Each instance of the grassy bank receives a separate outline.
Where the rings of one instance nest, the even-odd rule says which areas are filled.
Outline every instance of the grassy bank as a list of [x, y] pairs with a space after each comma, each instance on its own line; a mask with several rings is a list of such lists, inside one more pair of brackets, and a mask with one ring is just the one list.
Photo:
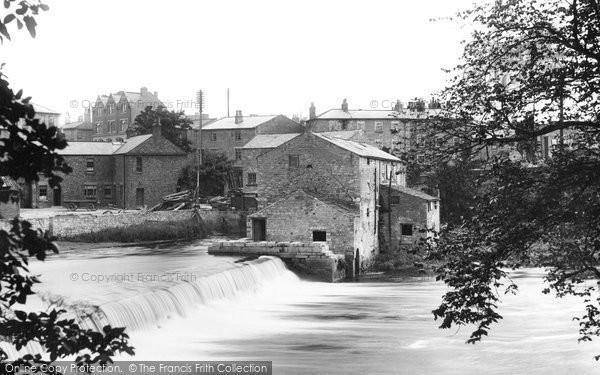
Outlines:
[[152, 241], [167, 240], [188, 240], [205, 238], [214, 231], [203, 221], [196, 218], [192, 218], [182, 221], [147, 222], [124, 227], [119, 227], [103, 229], [95, 232], [80, 234], [66, 238], [61, 238], [62, 241], [85, 242], [91, 243], [104, 242], [121, 242], [126, 243]]

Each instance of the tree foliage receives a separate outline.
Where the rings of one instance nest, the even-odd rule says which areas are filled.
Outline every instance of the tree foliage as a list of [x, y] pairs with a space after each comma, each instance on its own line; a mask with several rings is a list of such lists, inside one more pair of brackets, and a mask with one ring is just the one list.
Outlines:
[[[18, 350], [32, 343], [38, 343], [47, 351], [48, 359], [38, 355], [27, 354], [19, 358], [9, 358], [8, 354], [0, 349], [0, 372], [9, 373], [6, 366], [9, 362], [13, 365], [40, 363], [73, 356], [78, 363], [104, 363], [111, 360], [112, 356], [122, 351], [133, 354], [133, 350], [127, 343], [128, 337], [123, 328], [104, 327], [102, 333], [82, 328], [72, 319], [63, 317], [64, 310], [49, 309], [43, 312], [24, 312], [23, 308], [29, 296], [35, 293], [33, 286], [39, 281], [28, 270], [29, 259], [34, 258], [43, 262], [48, 253], [57, 253], [58, 249], [49, 233], [34, 229], [29, 222], [13, 219], [9, 230], [0, 230], [0, 338], [11, 342]], [[28, 183], [38, 180], [40, 173], [49, 179], [49, 184], [54, 188], [61, 180], [61, 174], [68, 173], [72, 170], [56, 152], [68, 145], [55, 126], [48, 126], [36, 119], [34, 110], [29, 97], [23, 97], [22, 90], [15, 94], [0, 71], [0, 128], [5, 135], [0, 143], [0, 175], [5, 176]], [[31, 35], [35, 36], [35, 22], [32, 17], [40, 10], [48, 10], [44, 4], [21, 1], [14, 13], [9, 13], [2, 21], [0, 32], [5, 38], [11, 40], [6, 25], [16, 20], [18, 27], [22, 27], [20, 19], [25, 23]], [[16, 2], [8, 0], [3, 5], [8, 9]], [[1, 195], [4, 201], [10, 198], [6, 195]]]
[[[430, 249], [429, 258], [441, 262], [437, 276], [451, 287], [433, 314], [442, 321], [442, 329], [457, 325], [477, 324], [468, 342], [479, 341], [501, 317], [496, 310], [503, 292], [517, 292], [517, 286], [509, 278], [509, 270], [527, 266], [545, 267], [548, 287], [544, 292], [554, 292], [556, 296], [575, 295], [584, 298], [585, 310], [580, 317], [580, 340], [587, 341], [600, 334], [600, 296], [598, 291], [600, 248], [600, 164], [599, 155], [600, 117], [600, 3], [596, 0], [499, 0], [458, 14], [458, 18], [475, 28], [465, 46], [461, 62], [453, 71], [453, 77], [441, 95], [445, 109], [431, 127], [431, 132], [448, 140], [455, 137], [461, 141], [437, 153], [438, 160], [449, 160], [458, 153], [477, 155], [483, 147], [494, 145], [513, 145], [525, 156], [524, 161], [511, 161], [504, 157], [497, 157], [480, 177], [481, 185], [460, 225], [444, 232]], [[558, 137], [551, 159], [539, 159], [539, 136]]]
[[199, 195], [204, 196], [215, 196], [224, 194], [224, 190], [226, 185], [230, 184], [232, 177], [233, 169], [233, 165], [232, 161], [228, 159], [226, 155], [221, 153], [206, 152], [203, 157], [203, 163], [197, 168], [195, 165], [188, 165], [182, 171], [178, 181], [179, 186], [192, 190], [196, 189], [198, 169], [200, 181], [199, 186]]
[[134, 119], [135, 130], [138, 135], [148, 134], [152, 133], [152, 126], [160, 120], [162, 135], [180, 148], [187, 152], [191, 151], [190, 143], [185, 136], [185, 131], [191, 128], [192, 121], [186, 117], [183, 111], [178, 112], [172, 111], [168, 111], [164, 106], [160, 106], [155, 109], [149, 105]]

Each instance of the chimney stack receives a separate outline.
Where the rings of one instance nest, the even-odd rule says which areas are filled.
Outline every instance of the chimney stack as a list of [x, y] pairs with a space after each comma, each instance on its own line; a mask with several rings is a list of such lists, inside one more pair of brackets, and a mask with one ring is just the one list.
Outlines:
[[239, 124], [243, 122], [242, 110], [236, 110], [235, 119], [235, 124]]
[[83, 121], [87, 123], [91, 122], [90, 112], [90, 108], [88, 107], [89, 108], [85, 108], [84, 111]]
[[347, 99], [344, 99], [341, 106], [342, 111], [347, 112], [348, 112], [348, 106]]
[[158, 120], [153, 124], [152, 129], [152, 136], [156, 142], [161, 136], [161, 126], [160, 119], [156, 119]]
[[309, 110], [309, 119], [311, 120], [316, 118], [316, 109], [314, 103], [315, 102], [311, 102], [311, 104]]
[[144, 97], [148, 95], [148, 91], [147, 87], [141, 87], [140, 89], [140, 93], [142, 97]]
[[76, 121], [80, 122], [83, 122], [84, 120], [84, 116], [80, 116], [82, 115], [78, 116], [78, 120]]
[[154, 91], [153, 94], [156, 100], [157, 98], [158, 100], [158, 92], [156, 91]]

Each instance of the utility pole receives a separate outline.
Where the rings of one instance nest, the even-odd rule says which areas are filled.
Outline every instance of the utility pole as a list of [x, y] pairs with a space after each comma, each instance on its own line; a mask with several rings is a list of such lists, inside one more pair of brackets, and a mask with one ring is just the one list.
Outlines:
[[196, 168], [197, 172], [196, 181], [196, 188], [195, 195], [197, 199], [199, 193], [200, 171], [200, 166], [203, 162], [202, 141], [202, 132], [203, 118], [204, 96], [203, 91], [199, 90], [197, 93], [197, 101], [199, 109], [199, 126], [198, 130], [197, 135], [199, 139], [198, 140], [196, 149], [197, 159], [197, 164]]
[[231, 116], [230, 115], [230, 110], [229, 112], [230, 106], [230, 91], [228, 87], [227, 90], [227, 117]]

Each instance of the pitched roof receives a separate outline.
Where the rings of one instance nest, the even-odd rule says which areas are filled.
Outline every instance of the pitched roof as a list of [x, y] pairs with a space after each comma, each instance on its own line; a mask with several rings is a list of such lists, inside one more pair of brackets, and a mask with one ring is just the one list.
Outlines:
[[35, 113], [58, 114], [57, 115], [61, 113], [55, 111], [48, 108], [32, 102], [29, 103], [33, 106]]
[[16, 191], [20, 190], [20, 188], [18, 184], [10, 177], [6, 176], [1, 176], [1, 188], [4, 189], [16, 190]]
[[105, 105], [106, 105], [109, 97], [106, 95], [100, 95], [99, 98], [101, 102]]
[[326, 141], [362, 157], [397, 162], [402, 161], [396, 157], [385, 152], [373, 146], [364, 143], [346, 140], [326, 135], [323, 135], [323, 133], [312, 133], [313, 135], [318, 137]]
[[275, 148], [302, 134], [299, 133], [288, 133], [286, 134], [260, 134], [256, 136], [250, 141], [241, 148], [245, 149], [258, 149]]
[[363, 110], [361, 109], [344, 111], [340, 109], [331, 109], [316, 117], [319, 119], [329, 119], [333, 120], [352, 119], [360, 120], [377, 119], [424, 119], [439, 113], [440, 109], [426, 109], [425, 111], [421, 112], [404, 109], [399, 112], [388, 110]]
[[333, 206], [343, 211], [351, 213], [356, 214], [358, 210], [357, 206], [347, 202], [339, 201], [334, 200], [312, 191], [308, 191], [304, 189], [298, 189], [288, 194], [282, 198], [277, 200], [258, 211], [248, 216], [251, 217], [259, 217], [264, 214], [264, 211], [267, 211], [271, 208], [281, 204], [281, 203], [290, 199], [300, 193], [307, 195], [330, 206]]
[[61, 155], [110, 155], [120, 147], [122, 143], [102, 142], [91, 142], [73, 141], [69, 141], [66, 148], [61, 150], [57, 150], [57, 153]]
[[332, 137], [341, 139], [350, 140], [359, 139], [365, 136], [364, 131], [362, 130], [340, 130], [342, 131], [337, 131], [319, 132], [319, 134], [326, 135]]
[[215, 121], [205, 127], [203, 125], [203, 130], [212, 130], [235, 129], [249, 129], [254, 128], [277, 117], [276, 115], [264, 115], [256, 116], [252, 115], [250, 116], [244, 116], [242, 122], [238, 124], [235, 123], [235, 117], [225, 117]]
[[[399, 192], [419, 198], [424, 200], [431, 201], [439, 200], [439, 198], [437, 197], [432, 196], [424, 192], [406, 187], [397, 185], [394, 185], [390, 188]], [[383, 186], [381, 187], [387, 188], [387, 186]]]
[[63, 125], [62, 128], [63, 130], [72, 129], [83, 129], [92, 130], [93, 128], [92, 124], [90, 122], [78, 121], [76, 122], [71, 122]]
[[141, 135], [133, 137], [127, 139], [125, 143], [114, 152], [114, 154], [126, 154], [132, 151], [140, 145], [152, 137], [152, 134], [144, 134], [146, 135]]

